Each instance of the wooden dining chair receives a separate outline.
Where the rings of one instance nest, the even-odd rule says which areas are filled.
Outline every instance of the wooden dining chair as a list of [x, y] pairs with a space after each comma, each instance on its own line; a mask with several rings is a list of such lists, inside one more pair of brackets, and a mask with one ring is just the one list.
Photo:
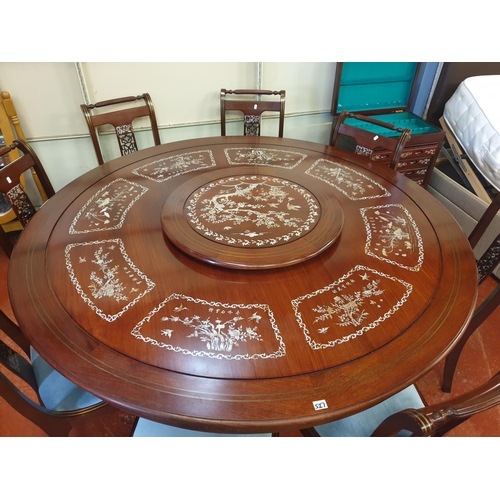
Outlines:
[[389, 416], [372, 432], [372, 437], [393, 437], [402, 432], [410, 433], [412, 437], [424, 437], [431, 436], [440, 437], [445, 435], [453, 429], [475, 415], [482, 413], [500, 404], [500, 371], [487, 382], [468, 392], [443, 402], [417, 409], [406, 409]]
[[[461, 352], [469, 338], [500, 304], [500, 282], [492, 273], [500, 262], [500, 233], [493, 240], [481, 257], [477, 261], [478, 282], [480, 286], [490, 275], [497, 285], [489, 295], [479, 304], [477, 304], [472, 319], [456, 345], [446, 358], [443, 376], [442, 390], [447, 393], [451, 392], [453, 379]], [[500, 194], [498, 194], [488, 207], [469, 236], [469, 240], [472, 250], [478, 245], [482, 237], [493, 222], [500, 209]]]
[[[86, 428], [98, 419], [119, 411], [71, 382], [50, 366], [33, 348], [18, 326], [0, 309], [0, 365], [7, 370], [0, 372], [0, 396], [16, 411], [32, 422], [49, 436], [85, 435]], [[2, 338], [8, 340], [7, 344]]]
[[[401, 155], [406, 144], [411, 137], [411, 130], [397, 127], [389, 123], [378, 120], [369, 116], [351, 113], [347, 111], [343, 111], [339, 116], [333, 129], [331, 138], [330, 145], [338, 149], [350, 150], [359, 155], [368, 157], [372, 160], [396, 170]], [[378, 132], [374, 129], [374, 125], [383, 129]], [[392, 136], [386, 136], [387, 129]], [[346, 123], [349, 118], [350, 122]]]
[[302, 429], [301, 433], [307, 437], [388, 437], [401, 436], [422, 437], [430, 436], [441, 437], [473, 416], [488, 410], [500, 404], [500, 371], [486, 383], [472, 390], [457, 397], [431, 405], [426, 405], [414, 385], [406, 389], [369, 409], [346, 418], [312, 428]]
[[[15, 139], [26, 141], [25, 134], [14, 103], [10, 93], [3, 90], [0, 94], [0, 148], [12, 144]], [[15, 232], [21, 230], [21, 225], [12, 209], [6, 211], [2, 210], [0, 217], [0, 224], [5, 232]], [[19, 157], [19, 150], [13, 149], [3, 156], [0, 156], [0, 168]], [[42, 197], [42, 202], [47, 201], [43, 194], [43, 189], [34, 169], [31, 169], [31, 175], [37, 188], [40, 192]], [[24, 175], [20, 177], [22, 185], [25, 186], [27, 182]], [[5, 200], [2, 194], [1, 205], [5, 206]]]
[[[138, 150], [135, 132], [133, 128], [132, 123], [135, 119], [148, 116], [155, 145], [161, 145], [160, 138], [155, 111], [151, 97], [148, 93], [137, 96], [132, 96], [119, 98], [98, 102], [94, 104], [82, 104], [81, 108], [86, 120], [87, 124], [99, 164], [102, 165], [104, 160], [98, 135], [98, 128], [107, 125], [112, 125], [115, 131], [121, 155], [123, 156], [134, 152]], [[96, 112], [108, 107], [114, 107], [115, 109], [102, 112]], [[142, 101], [141, 106], [136, 104]], [[121, 109], [116, 109], [117, 105]], [[126, 103], [127, 107], [123, 107]]]
[[[275, 112], [279, 113], [279, 125], [278, 136], [283, 138], [285, 109], [285, 90], [276, 91], [266, 90], [251, 90], [247, 89], [231, 90], [221, 89], [220, 96], [221, 132], [221, 136], [226, 136], [226, 111], [237, 111], [243, 113], [244, 123], [244, 135], [253, 136], [261, 136], [261, 120], [263, 112]], [[262, 100], [261, 96], [279, 96], [279, 100]], [[229, 96], [237, 96], [237, 98], [226, 98]], [[243, 99], [239, 96], [247, 96]], [[252, 100], [247, 98], [252, 96]]]
[[[21, 179], [23, 175], [28, 171], [35, 171], [41, 188], [42, 201], [56, 194], [43, 166], [35, 152], [27, 142], [22, 140], [15, 140], [10, 146], [0, 149], [0, 157], [6, 155], [15, 150], [22, 152], [22, 156], [20, 156], [0, 170], [0, 192], [3, 193], [20, 222], [22, 227], [26, 226], [36, 212], [35, 204], [25, 188]], [[12, 235], [6, 233], [0, 228], [0, 245], [6, 254], [10, 257], [14, 244]]]

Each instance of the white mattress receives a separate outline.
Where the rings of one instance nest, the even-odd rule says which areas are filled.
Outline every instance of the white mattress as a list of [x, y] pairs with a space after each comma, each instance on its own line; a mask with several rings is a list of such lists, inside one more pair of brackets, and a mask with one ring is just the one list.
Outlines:
[[454, 94], [445, 105], [443, 117], [459, 143], [474, 165], [491, 185], [500, 191], [500, 75], [487, 75], [467, 78], [460, 84]]

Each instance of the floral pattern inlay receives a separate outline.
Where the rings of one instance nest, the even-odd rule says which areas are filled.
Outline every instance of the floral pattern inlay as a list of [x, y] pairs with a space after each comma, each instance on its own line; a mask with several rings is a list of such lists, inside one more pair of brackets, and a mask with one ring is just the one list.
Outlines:
[[241, 147], [239, 148], [230, 148], [224, 149], [225, 156], [230, 165], [248, 165], [274, 167], [286, 169], [293, 169], [305, 159], [308, 155], [290, 151], [265, 148], [249, 148]]
[[500, 233], [491, 244], [488, 249], [477, 262], [478, 280], [480, 284], [488, 275], [489, 275], [499, 262], [500, 258]]
[[72, 234], [87, 233], [106, 230], [112, 230], [121, 228], [124, 222], [127, 213], [133, 205], [149, 188], [120, 178], [113, 181], [100, 190], [93, 196], [87, 202], [82, 208], [74, 219], [68, 232]]
[[168, 297], [135, 326], [131, 333], [139, 340], [163, 349], [190, 356], [203, 356], [216, 359], [241, 360], [258, 359], [271, 359], [285, 356], [286, 348], [269, 306], [265, 304], [225, 304], [174, 293]]
[[115, 129], [122, 153], [124, 155], [130, 154], [137, 151], [137, 146], [134, 134], [131, 123], [126, 125], [118, 126]]
[[352, 340], [362, 335], [370, 330], [374, 330], [391, 316], [405, 303], [412, 291], [412, 285], [400, 279], [363, 266], [358, 265], [334, 282], [323, 288], [293, 300], [292, 304], [298, 324], [301, 328], [310, 347], [315, 350], [333, 347]]
[[182, 174], [216, 166], [212, 151], [208, 150], [197, 151], [171, 156], [157, 160], [132, 170], [134, 174], [154, 181], [159, 183], [167, 181]]
[[24, 227], [31, 219], [35, 215], [36, 211], [29, 197], [24, 190], [23, 186], [21, 184], [17, 184], [9, 190], [6, 194], [9, 201]]
[[306, 174], [321, 180], [334, 187], [352, 200], [361, 200], [388, 197], [391, 196], [390, 192], [377, 182], [361, 173], [340, 163], [322, 159], [316, 161], [306, 172]]
[[367, 239], [364, 252], [368, 255], [412, 271], [419, 271], [424, 261], [424, 250], [421, 235], [415, 222], [406, 208], [398, 204], [390, 204], [360, 209], [367, 233]]
[[146, 294], [154, 288], [155, 284], [135, 266], [128, 256], [121, 239], [108, 240], [71, 244], [65, 248], [65, 260], [70, 279], [81, 297], [97, 315], [109, 322], [116, 320]]
[[[219, 179], [196, 190], [186, 201], [185, 208], [187, 221], [196, 232], [213, 241], [236, 247], [268, 247], [292, 241], [301, 237], [312, 229], [319, 220], [320, 208], [317, 200], [312, 194], [301, 186], [281, 178], [258, 175], [243, 175]], [[267, 237], [270, 232], [273, 237]]]

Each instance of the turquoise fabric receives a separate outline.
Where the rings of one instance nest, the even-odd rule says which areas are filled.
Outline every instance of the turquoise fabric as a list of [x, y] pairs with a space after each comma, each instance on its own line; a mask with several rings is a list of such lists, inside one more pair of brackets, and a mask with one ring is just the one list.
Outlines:
[[30, 355], [35, 375], [39, 388], [39, 394], [46, 408], [55, 411], [64, 411], [80, 409], [99, 403], [101, 400], [74, 384], [64, 377], [54, 369], [31, 347]]
[[213, 433], [189, 430], [158, 423], [153, 421], [142, 418], [139, 418], [133, 437], [271, 437], [271, 433], [259, 434], [231, 434]]
[[382, 421], [389, 416], [402, 410], [411, 408], [418, 409], [425, 406], [414, 385], [412, 385], [400, 392], [369, 409], [349, 417], [323, 425], [315, 427], [315, 429], [321, 437], [369, 437]]
[[354, 112], [365, 111], [381, 111], [385, 109], [404, 109], [408, 107], [418, 65], [416, 62], [344, 62], [342, 67], [337, 110], [338, 114], [343, 110]]

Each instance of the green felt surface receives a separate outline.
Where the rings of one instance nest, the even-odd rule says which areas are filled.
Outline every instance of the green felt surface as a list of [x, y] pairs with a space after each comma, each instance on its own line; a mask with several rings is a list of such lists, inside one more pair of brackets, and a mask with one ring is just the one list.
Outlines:
[[347, 110], [352, 112], [382, 110], [396, 108], [407, 108], [419, 63], [405, 62], [386, 63], [376, 62], [348, 62], [342, 64], [342, 73], [340, 82], [337, 112]]
[[[404, 112], [400, 113], [393, 113], [378, 115], [370, 115], [374, 118], [381, 121], [389, 123], [393, 125], [404, 129], [409, 128], [414, 136], [415, 135], [429, 133], [439, 131], [437, 129], [415, 115], [409, 112]], [[352, 118], [347, 118], [344, 123], [367, 130], [371, 132], [390, 137], [395, 136], [400, 136], [399, 132], [389, 130], [379, 126], [364, 122], [361, 122]]]
[[[337, 114], [345, 110], [355, 113], [360, 112], [365, 113], [379, 120], [390, 123], [401, 128], [409, 128], [414, 135], [436, 132], [438, 129], [411, 113], [407, 111], [411, 94], [418, 68], [418, 62], [347, 62], [342, 64], [341, 75], [338, 93]], [[348, 118], [345, 123], [390, 137], [399, 135], [399, 133], [371, 124]], [[386, 110], [404, 110], [401, 112], [383, 113]]]

